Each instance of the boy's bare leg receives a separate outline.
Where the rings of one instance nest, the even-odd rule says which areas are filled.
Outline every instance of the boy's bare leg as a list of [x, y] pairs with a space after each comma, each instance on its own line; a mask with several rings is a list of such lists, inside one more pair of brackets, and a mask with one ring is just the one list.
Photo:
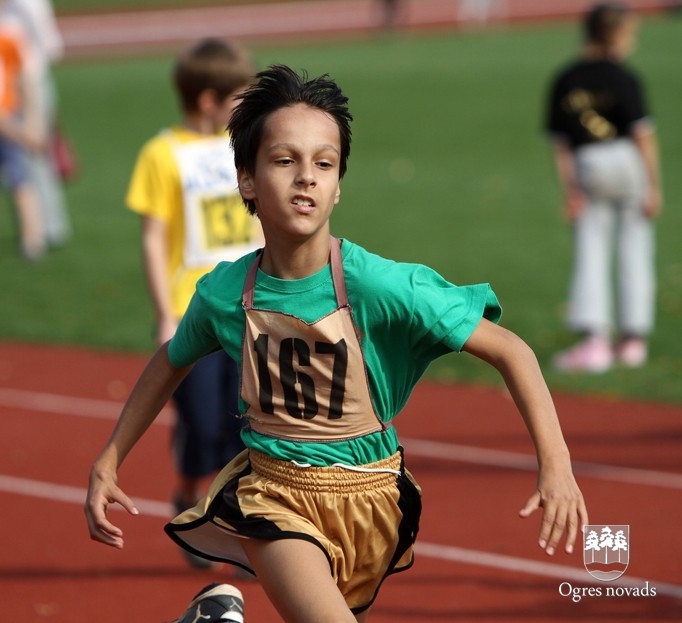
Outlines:
[[323, 552], [314, 544], [298, 539], [285, 539], [270, 541], [248, 539], [241, 543], [266, 593], [278, 612], [287, 623], [354, 623], [365, 619], [355, 617], [348, 608], [331, 574], [328, 561]]

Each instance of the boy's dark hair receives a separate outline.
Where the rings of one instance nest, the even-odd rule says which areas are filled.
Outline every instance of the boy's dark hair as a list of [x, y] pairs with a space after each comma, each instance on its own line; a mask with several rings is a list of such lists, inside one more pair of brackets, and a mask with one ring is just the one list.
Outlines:
[[255, 70], [247, 52], [236, 44], [215, 38], [207, 38], [192, 46], [181, 55], [176, 62], [173, 71], [173, 81], [180, 98], [183, 111], [196, 113], [199, 96], [204, 90], [213, 90], [217, 97], [221, 101], [248, 85], [252, 81]]
[[[280, 109], [301, 103], [329, 114], [334, 120], [339, 128], [341, 149], [339, 170], [340, 178], [345, 175], [351, 144], [351, 122], [353, 118], [347, 107], [348, 100], [339, 87], [327, 74], [310, 80], [305, 70], [300, 76], [290, 68], [283, 65], [273, 65], [256, 75], [256, 82], [244, 93], [237, 97], [241, 100], [233, 114], [228, 126], [235, 157], [236, 168], [251, 174], [255, 173], [256, 158], [261, 141], [265, 122], [270, 115]], [[250, 214], [255, 214], [256, 208], [253, 201], [244, 200]]]
[[584, 21], [584, 33], [588, 42], [594, 43], [607, 46], [612, 43], [614, 35], [624, 22], [626, 17], [630, 14], [630, 8], [624, 4], [616, 3], [611, 3], [597, 4], [590, 9], [585, 16]]

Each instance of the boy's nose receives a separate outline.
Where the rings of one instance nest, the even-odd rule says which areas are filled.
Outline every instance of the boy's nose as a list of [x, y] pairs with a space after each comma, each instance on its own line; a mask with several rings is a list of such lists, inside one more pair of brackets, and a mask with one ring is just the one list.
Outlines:
[[315, 178], [314, 171], [312, 166], [302, 166], [299, 170], [297, 176], [296, 182], [300, 185], [306, 186], [310, 186], [315, 184]]

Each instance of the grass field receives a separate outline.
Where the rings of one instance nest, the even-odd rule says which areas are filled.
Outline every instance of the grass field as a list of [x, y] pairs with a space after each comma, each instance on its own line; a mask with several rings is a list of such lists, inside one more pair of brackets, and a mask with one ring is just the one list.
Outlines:
[[[682, 95], [682, 20], [659, 17], [644, 22], [639, 49], [631, 62], [644, 76], [660, 132], [667, 206], [658, 230], [659, 312], [650, 365], [639, 371], [617, 370], [597, 377], [557, 375], [548, 365], [551, 354], [573, 341], [562, 325], [570, 256], [569, 230], [559, 214], [559, 198], [545, 140], [540, 130], [544, 94], [551, 72], [574, 53], [578, 40], [570, 24], [521, 26], [492, 32], [383, 37], [353, 42], [256, 49], [257, 63], [284, 62], [314, 73], [329, 72], [344, 86], [356, 118], [350, 167], [333, 221], [333, 231], [390, 258], [427, 263], [456, 283], [491, 281], [505, 309], [504, 324], [524, 337], [535, 349], [553, 389], [682, 402], [682, 259], [679, 253], [682, 146], [679, 111]], [[64, 122], [80, 156], [81, 174], [67, 190], [76, 231], [74, 241], [39, 264], [27, 265], [17, 257], [14, 225], [6, 202], [0, 214], [0, 339], [82, 344], [105, 349], [151, 350], [151, 312], [140, 271], [138, 221], [123, 208], [123, 198], [136, 153], [146, 138], [178, 117], [169, 81], [170, 58], [146, 57], [141, 59], [65, 63], [57, 71]], [[433, 378], [498, 383], [496, 375], [470, 357], [448, 355], [428, 371]]]

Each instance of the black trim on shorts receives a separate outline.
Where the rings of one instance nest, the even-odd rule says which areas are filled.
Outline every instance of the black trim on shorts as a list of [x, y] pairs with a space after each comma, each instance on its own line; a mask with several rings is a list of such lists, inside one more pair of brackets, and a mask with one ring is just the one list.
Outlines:
[[[250, 461], [245, 468], [226, 482], [220, 492], [210, 504], [205, 514], [194, 521], [183, 524], [168, 523], [163, 527], [166, 534], [181, 548], [200, 557], [217, 562], [225, 562], [241, 568], [254, 575], [253, 571], [241, 563], [224, 557], [215, 556], [199, 551], [181, 539], [178, 533], [191, 530], [208, 523], [212, 523], [220, 529], [228, 533], [233, 532], [234, 538], [243, 537], [265, 540], [297, 539], [309, 542], [317, 546], [324, 554], [332, 571], [332, 561], [326, 549], [313, 537], [304, 533], [281, 530], [276, 524], [265, 518], [245, 518], [239, 504], [237, 494], [240, 479], [253, 472]], [[217, 517], [234, 529], [230, 530], [213, 520]]]
[[359, 614], [370, 608], [376, 599], [383, 583], [389, 576], [410, 569], [414, 562], [414, 554], [408, 565], [396, 569], [397, 564], [402, 557], [416, 541], [422, 509], [421, 495], [417, 487], [407, 475], [405, 471], [403, 447], [399, 447], [401, 458], [400, 476], [396, 478], [396, 485], [400, 493], [398, 504], [402, 514], [401, 520], [398, 526], [398, 543], [394, 554], [391, 560], [387, 571], [378, 586], [370, 602], [363, 606], [351, 608], [352, 614]]

